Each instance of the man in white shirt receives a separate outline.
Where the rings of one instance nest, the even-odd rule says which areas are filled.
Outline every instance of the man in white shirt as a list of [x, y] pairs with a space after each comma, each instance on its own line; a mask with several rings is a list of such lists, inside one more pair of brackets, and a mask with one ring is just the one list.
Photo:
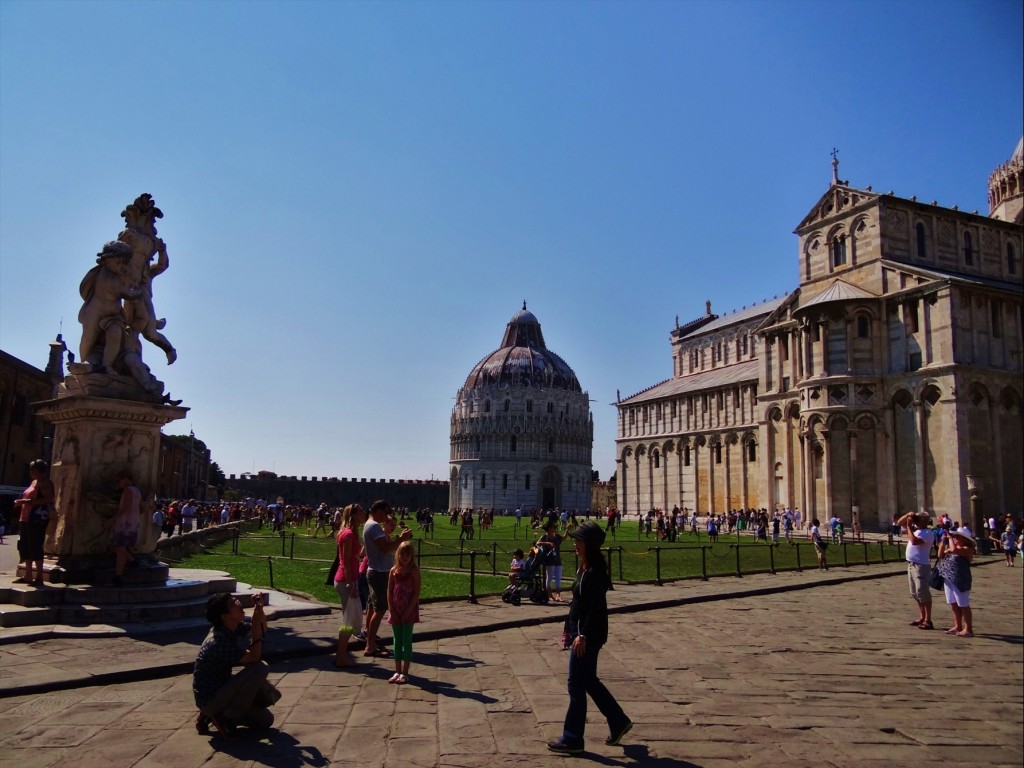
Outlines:
[[909, 623], [925, 630], [934, 629], [931, 618], [932, 599], [930, 591], [931, 564], [930, 559], [934, 536], [934, 532], [928, 528], [929, 518], [927, 514], [910, 511], [895, 521], [897, 525], [907, 527], [908, 539], [906, 550], [906, 558], [908, 565], [908, 578], [911, 594], [917, 604], [920, 618]]
[[181, 517], [180, 532], [184, 533], [192, 531], [194, 526], [194, 522], [197, 510], [195, 505], [196, 503], [194, 499], [190, 499], [181, 509]]

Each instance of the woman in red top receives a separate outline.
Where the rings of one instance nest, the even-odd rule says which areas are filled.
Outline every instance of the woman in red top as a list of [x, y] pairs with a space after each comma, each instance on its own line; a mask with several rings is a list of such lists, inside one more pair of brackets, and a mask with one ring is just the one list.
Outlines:
[[348, 651], [349, 636], [358, 632], [362, 626], [362, 611], [358, 591], [359, 561], [362, 556], [362, 549], [358, 530], [366, 520], [366, 512], [359, 504], [350, 504], [342, 510], [341, 527], [337, 539], [339, 566], [334, 578], [334, 586], [339, 595], [342, 609], [342, 621], [339, 627], [338, 643], [334, 663], [335, 667], [350, 667], [357, 664]]

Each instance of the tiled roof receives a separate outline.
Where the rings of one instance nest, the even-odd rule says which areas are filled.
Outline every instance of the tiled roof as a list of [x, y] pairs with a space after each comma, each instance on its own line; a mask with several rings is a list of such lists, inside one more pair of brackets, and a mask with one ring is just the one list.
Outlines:
[[759, 316], [768, 314], [778, 307], [788, 297], [785, 296], [773, 299], [721, 317], [707, 324], [700, 327], [692, 334], [687, 334], [686, 336], [701, 334], [702, 335], [753, 319]]
[[836, 279], [824, 290], [805, 303], [801, 305], [800, 309], [804, 309], [810, 306], [827, 303], [853, 300], [878, 299], [876, 295], [840, 279]]
[[757, 380], [759, 372], [759, 360], [751, 360], [665, 381], [621, 401], [619, 405], [633, 405], [688, 393], [727, 386]]
[[938, 280], [948, 280], [963, 284], [1020, 292], [1022, 289], [1021, 285], [1004, 280], [975, 275], [943, 270], [932, 267], [925, 267], [883, 259], [881, 262], [884, 267], [915, 273]]

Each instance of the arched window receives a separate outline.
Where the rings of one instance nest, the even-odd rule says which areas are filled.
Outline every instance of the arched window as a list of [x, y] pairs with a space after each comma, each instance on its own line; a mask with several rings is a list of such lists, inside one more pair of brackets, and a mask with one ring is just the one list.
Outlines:
[[528, 413], [532, 413], [533, 409], [533, 401], [528, 399], [526, 402], [526, 410]]
[[547, 404], [547, 413], [549, 414], [553, 414], [554, 410], [554, 403], [550, 401]]
[[1010, 275], [1017, 275], [1017, 263], [1014, 245], [1012, 242], [1008, 242], [1006, 248], [1006, 255], [1007, 273]]
[[524, 487], [527, 491], [528, 490], [530, 489], [531, 479], [530, 473], [525, 475], [524, 483]]
[[748, 462], [752, 463], [756, 462], [757, 458], [757, 447], [755, 442], [752, 440], [747, 443], [747, 456]]
[[504, 402], [504, 411], [509, 413], [510, 409], [510, 400], [506, 399]]
[[684, 466], [690, 466], [691, 463], [690, 446], [684, 446], [683, 459]]
[[508, 477], [507, 473], [502, 475], [502, 488], [503, 490], [507, 490], [508, 486]]
[[660, 454], [657, 452], [653, 452], [653, 462], [654, 468], [660, 468]]
[[517, 450], [517, 437], [513, 435], [510, 439], [510, 452], [515, 453]]
[[870, 338], [870, 321], [867, 315], [862, 314], [857, 316], [857, 334], [858, 338]]
[[480, 479], [480, 488], [485, 490], [486, 486], [486, 474], [481, 474]]
[[963, 233], [963, 242], [964, 264], [969, 266], [973, 264], [974, 259], [973, 246], [973, 242], [971, 234], [968, 230]]
[[844, 266], [847, 262], [846, 239], [845, 234], [842, 234], [832, 240], [831, 244], [832, 256], [832, 264], [833, 268]]
[[548, 443], [548, 453], [553, 453], [554, 451], [554, 440], [549, 438]]
[[475, 405], [474, 401], [471, 400], [469, 403], [469, 413], [472, 414], [475, 412]]
[[918, 258], [923, 260], [927, 258], [926, 237], [926, 233], [924, 225], [921, 223], [916, 223], [916, 235], [917, 257]]
[[715, 464], [721, 464], [722, 456], [722, 449], [721, 444], [716, 444], [714, 447]]
[[484, 404], [484, 412], [488, 414], [491, 410], [491, 405], [490, 400], [486, 400]]

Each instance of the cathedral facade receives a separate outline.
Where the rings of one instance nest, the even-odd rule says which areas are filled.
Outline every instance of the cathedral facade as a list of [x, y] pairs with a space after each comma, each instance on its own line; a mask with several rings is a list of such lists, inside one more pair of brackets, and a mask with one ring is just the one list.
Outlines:
[[591, 492], [593, 425], [588, 393], [582, 389], [573, 370], [560, 357], [546, 347], [540, 323], [525, 305], [508, 323], [500, 347], [476, 364], [457, 393], [451, 417], [449, 507], [500, 510], [565, 508], [583, 510], [589, 508]]
[[853, 187], [839, 178], [835, 160], [831, 186], [797, 227], [799, 284], [791, 294], [720, 318], [707, 303], [705, 314], [670, 331], [673, 377], [617, 402], [618, 505], [626, 514], [678, 505], [705, 515], [743, 508], [800, 508], [806, 519], [839, 516], [849, 526], [878, 531], [898, 512], [915, 509], [968, 521], [972, 498], [988, 512], [1020, 514], [1024, 506], [1022, 483], [1022, 193], [1022, 147], [1019, 143], [1010, 160], [990, 175], [988, 216]]

